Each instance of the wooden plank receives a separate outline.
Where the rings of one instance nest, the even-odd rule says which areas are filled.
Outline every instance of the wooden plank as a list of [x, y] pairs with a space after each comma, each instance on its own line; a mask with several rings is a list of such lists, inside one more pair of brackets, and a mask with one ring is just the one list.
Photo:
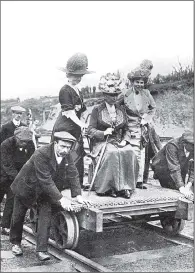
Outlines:
[[191, 219], [192, 221], [193, 215], [193, 202], [190, 201], [186, 199], [181, 198], [181, 199], [178, 200], [178, 205], [175, 216], [176, 218], [190, 221]]
[[[121, 215], [126, 216], [134, 216], [156, 214], [158, 213], [159, 215], [164, 212], [163, 210], [163, 212], [156, 208], [157, 209], [150, 209], [140, 210], [126, 211], [122, 211], [120, 210]], [[113, 212], [115, 213], [110, 213], [108, 216], [111, 219], [116, 217], [117, 214], [118, 216], [118, 212]], [[173, 212], [176, 210], [172, 208], [167, 208], [166, 212]], [[108, 217], [106, 216], [108, 215], [104, 215], [104, 217]]]
[[96, 232], [102, 232], [103, 230], [103, 215], [102, 211], [101, 211], [97, 209], [92, 208], [88, 209], [84, 209], [80, 212], [79, 212], [77, 216], [79, 224], [79, 226], [87, 230], [90, 230]]
[[176, 211], [178, 206], [177, 202], [169, 202], [167, 203], [150, 203], [140, 204], [125, 206], [110, 207], [105, 209], [101, 209], [104, 215], [109, 215], [115, 213], [125, 212], [130, 213], [133, 215], [137, 215], [137, 213], [142, 214], [146, 214], [151, 211], [152, 213], [156, 212], [156, 213], [168, 211]]

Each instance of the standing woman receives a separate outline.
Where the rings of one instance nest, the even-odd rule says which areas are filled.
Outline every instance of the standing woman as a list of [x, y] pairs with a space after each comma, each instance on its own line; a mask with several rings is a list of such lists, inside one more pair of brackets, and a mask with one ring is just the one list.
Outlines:
[[83, 140], [81, 132], [85, 127], [86, 129], [86, 124], [80, 120], [82, 113], [87, 109], [83, 102], [83, 98], [77, 86], [80, 82], [82, 78], [85, 74], [89, 74], [93, 72], [88, 71], [88, 60], [86, 55], [82, 53], [77, 53], [68, 59], [68, 60], [65, 68], [60, 68], [64, 73], [65, 71], [68, 81], [61, 89], [59, 93], [59, 101], [61, 105], [61, 111], [54, 125], [52, 136], [52, 141], [54, 132], [64, 131], [68, 132], [76, 138], [77, 140], [73, 153], [73, 157], [77, 168], [79, 173], [81, 187], [83, 185], [84, 165], [83, 159], [84, 155]]
[[137, 183], [137, 187], [142, 187], [144, 167], [144, 162], [145, 162], [143, 150], [145, 133], [147, 131], [147, 127], [152, 124], [152, 119], [155, 113], [156, 104], [149, 90], [144, 88], [147, 83], [153, 67], [152, 63], [148, 60], [144, 60], [140, 65], [140, 66], [128, 73], [127, 77], [131, 84], [131, 86], [127, 89], [123, 90], [123, 95], [120, 96], [119, 101], [122, 105], [124, 103], [128, 117], [128, 126], [131, 133], [131, 140], [130, 144], [133, 146], [134, 150], [139, 162], [139, 174]]

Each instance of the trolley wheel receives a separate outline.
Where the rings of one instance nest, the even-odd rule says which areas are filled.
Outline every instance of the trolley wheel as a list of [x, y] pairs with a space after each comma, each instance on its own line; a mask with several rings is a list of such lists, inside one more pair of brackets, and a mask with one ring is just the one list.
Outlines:
[[77, 218], [72, 212], [64, 211], [60, 211], [54, 215], [52, 219], [52, 223], [51, 227], [53, 236], [56, 243], [58, 247], [62, 249], [66, 248], [69, 249], [73, 249], [77, 247], [79, 236], [79, 226]]
[[176, 235], [181, 231], [182, 231], [185, 225], [185, 220], [181, 219], [174, 218], [174, 217], [167, 216], [161, 219], [160, 220], [162, 226], [164, 230], [167, 234], [172, 236]]
[[75, 249], [77, 247], [79, 239], [79, 225], [77, 217], [74, 213], [71, 213], [71, 215], [74, 225], [75, 229], [74, 233], [75, 232], [73, 245], [72, 245], [71, 249]]
[[31, 208], [29, 214], [30, 221], [30, 225], [32, 229], [34, 235], [36, 236], [37, 234], [37, 228], [38, 220], [37, 209], [35, 208]]

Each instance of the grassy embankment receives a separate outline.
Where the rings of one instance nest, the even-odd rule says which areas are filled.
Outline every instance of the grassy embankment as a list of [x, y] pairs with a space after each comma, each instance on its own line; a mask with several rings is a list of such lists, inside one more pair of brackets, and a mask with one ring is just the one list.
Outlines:
[[[193, 112], [194, 108], [193, 103], [194, 95], [193, 86], [193, 82], [190, 83], [186, 81], [176, 81], [178, 82], [151, 85], [149, 88], [156, 102], [157, 107], [156, 114], [154, 120], [157, 132], [162, 136], [176, 136], [183, 132], [184, 128], [193, 128]], [[1, 124], [2, 124], [11, 119], [11, 114], [10, 107], [14, 105], [18, 104], [26, 108], [31, 108], [33, 114], [33, 118], [39, 120], [41, 125], [43, 121], [43, 109], [49, 109], [51, 105], [58, 103], [58, 97], [43, 97], [39, 99], [29, 99], [19, 103], [13, 100], [1, 101]], [[90, 98], [85, 100], [87, 106], [90, 112], [93, 105], [101, 102], [102, 98], [98, 96], [97, 98]]]

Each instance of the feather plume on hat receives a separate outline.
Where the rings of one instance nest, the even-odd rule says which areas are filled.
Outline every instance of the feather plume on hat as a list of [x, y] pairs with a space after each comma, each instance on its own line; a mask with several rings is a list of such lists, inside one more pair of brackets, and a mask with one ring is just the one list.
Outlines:
[[151, 73], [151, 71], [150, 70], [145, 68], [138, 67], [136, 68], [129, 73], [128, 72], [127, 78], [131, 81], [135, 80], [136, 79], [144, 79], [142, 80], [147, 81]]
[[136, 79], [144, 79], [145, 83], [146, 82], [151, 74], [151, 71], [153, 67], [153, 63], [149, 60], [146, 59], [142, 61], [139, 67], [137, 67], [134, 69], [129, 73], [128, 72], [127, 78], [131, 81], [132, 81]]
[[142, 61], [140, 65], [140, 68], [145, 69], [152, 70], [153, 66], [153, 65], [152, 61], [151, 61], [147, 59], [146, 59]]
[[120, 76], [115, 73], [106, 73], [108, 74], [104, 75], [100, 78], [99, 87], [100, 91], [101, 91], [106, 94], [115, 95], [119, 95], [117, 94], [121, 93], [124, 88], [124, 83]]

